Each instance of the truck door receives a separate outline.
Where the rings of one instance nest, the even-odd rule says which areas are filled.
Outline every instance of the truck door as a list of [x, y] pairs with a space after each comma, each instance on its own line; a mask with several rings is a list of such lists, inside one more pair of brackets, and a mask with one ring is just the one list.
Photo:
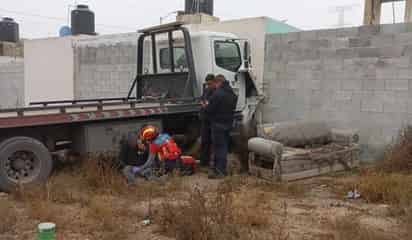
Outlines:
[[245, 105], [245, 86], [243, 80], [238, 78], [238, 73], [242, 66], [242, 56], [240, 47], [238, 42], [230, 40], [224, 39], [213, 39], [212, 42], [213, 69], [214, 74], [220, 74], [224, 75], [231, 85], [235, 92], [238, 96], [238, 101], [237, 110], [241, 110]]

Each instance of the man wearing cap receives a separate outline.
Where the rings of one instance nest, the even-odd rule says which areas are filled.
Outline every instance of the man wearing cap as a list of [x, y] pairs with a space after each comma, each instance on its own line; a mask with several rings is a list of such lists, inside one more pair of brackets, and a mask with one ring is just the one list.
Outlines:
[[214, 90], [212, 85], [215, 78], [214, 74], [208, 74], [205, 80], [205, 84], [202, 97], [201, 96], [201, 101], [202, 107], [200, 111], [199, 117], [201, 121], [201, 145], [200, 162], [200, 166], [206, 168], [210, 167], [211, 147], [211, 128], [210, 121], [207, 117], [205, 112], [205, 108], [207, 105], [209, 100], [212, 95]]
[[216, 179], [225, 177], [227, 174], [227, 159], [228, 147], [230, 139], [230, 132], [232, 128], [234, 119], [234, 113], [237, 103], [237, 96], [228, 82], [223, 75], [218, 75], [212, 80], [210, 85], [212, 89], [214, 89], [213, 93], [210, 97], [208, 102], [204, 104], [204, 111], [210, 122], [211, 130], [212, 147], [214, 152], [214, 168], [209, 174], [209, 179]]

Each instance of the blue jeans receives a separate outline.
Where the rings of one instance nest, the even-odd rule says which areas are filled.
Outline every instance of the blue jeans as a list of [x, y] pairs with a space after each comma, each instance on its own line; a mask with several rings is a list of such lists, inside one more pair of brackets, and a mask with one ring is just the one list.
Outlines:
[[230, 138], [230, 131], [231, 129], [224, 126], [224, 125], [212, 123], [211, 130], [212, 140], [212, 144], [214, 152], [214, 167], [217, 174], [226, 175], [227, 175], [227, 159], [228, 149]]

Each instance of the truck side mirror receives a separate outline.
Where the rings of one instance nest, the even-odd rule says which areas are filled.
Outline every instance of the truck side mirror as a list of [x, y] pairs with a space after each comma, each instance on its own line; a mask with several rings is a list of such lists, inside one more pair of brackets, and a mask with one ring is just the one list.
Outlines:
[[249, 68], [251, 63], [251, 49], [250, 44], [247, 40], [245, 43], [244, 41], [244, 56], [245, 68]]

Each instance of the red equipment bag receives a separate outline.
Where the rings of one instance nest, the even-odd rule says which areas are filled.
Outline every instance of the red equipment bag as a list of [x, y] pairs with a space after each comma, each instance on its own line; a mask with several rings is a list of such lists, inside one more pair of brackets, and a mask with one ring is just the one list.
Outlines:
[[180, 161], [181, 159], [180, 173], [182, 176], [186, 176], [195, 174], [196, 170], [196, 161], [193, 157], [189, 156], [181, 156]]

